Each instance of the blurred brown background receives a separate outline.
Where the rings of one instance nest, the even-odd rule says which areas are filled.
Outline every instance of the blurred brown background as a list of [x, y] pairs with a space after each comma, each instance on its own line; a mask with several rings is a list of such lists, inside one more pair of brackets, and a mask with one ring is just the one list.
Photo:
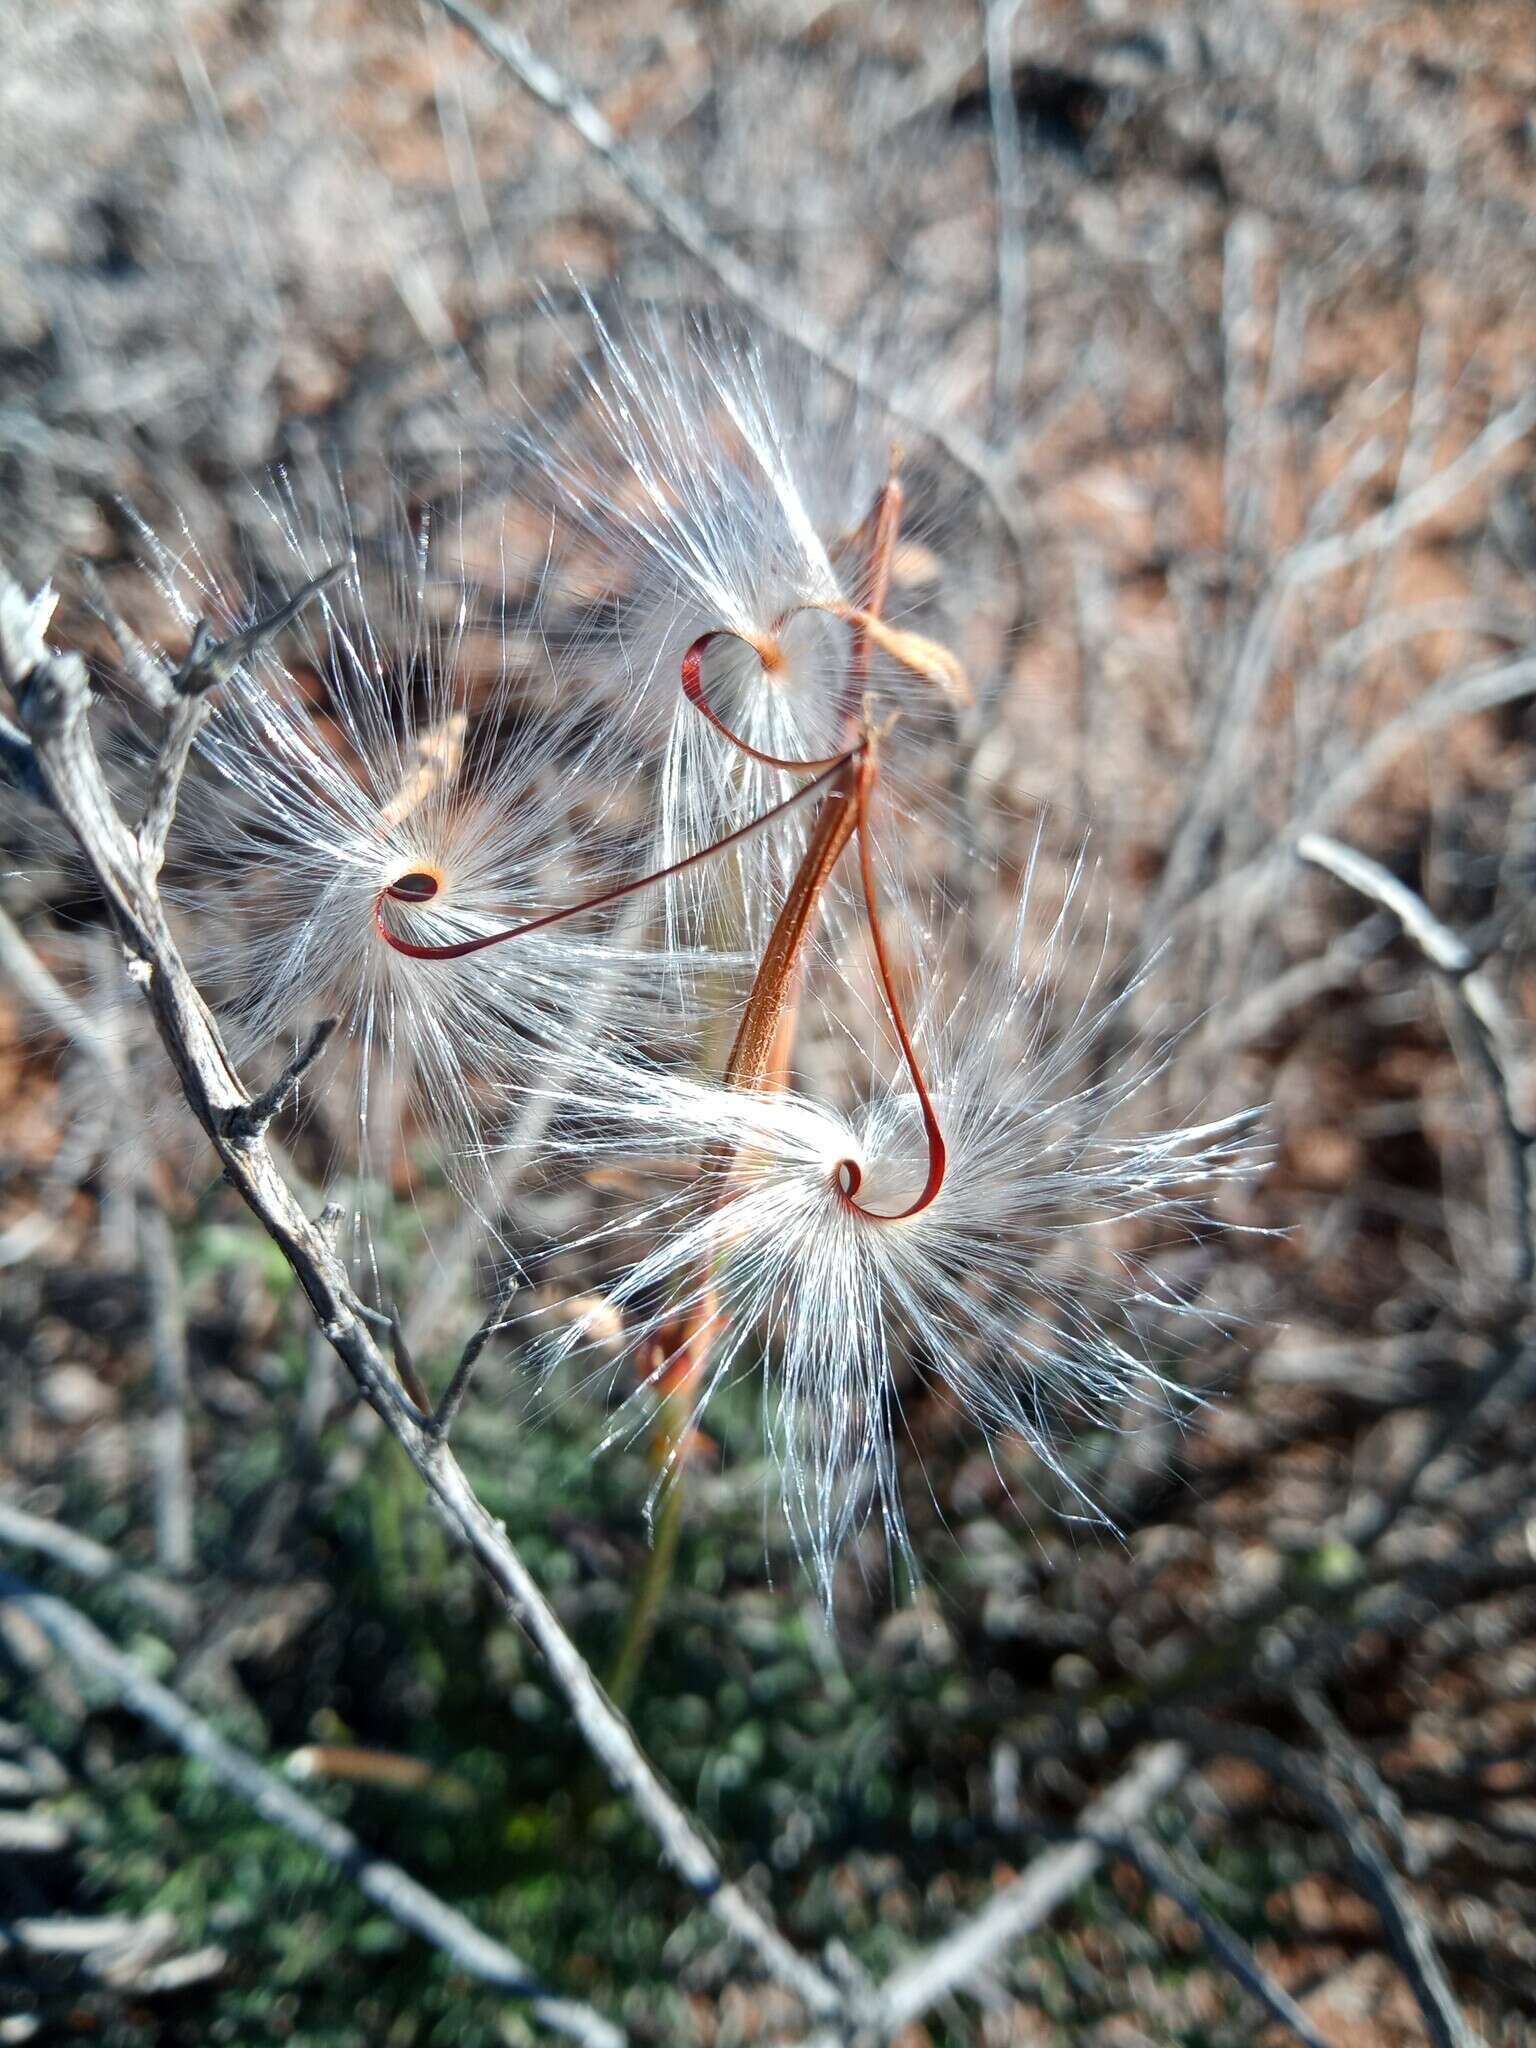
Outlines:
[[[913, 1615], [852, 1592], [837, 1647], [821, 1642], [791, 1575], [763, 1585], [751, 1455], [694, 1528], [636, 1727], [722, 1840], [729, 1867], [762, 1873], [806, 1947], [841, 1941], [877, 1975], [979, 1904], [1152, 1735], [1190, 1742], [1194, 1768], [1157, 1826], [1188, 1877], [1337, 2045], [1536, 2039], [1536, 1386], [1528, 1268], [1536, 528], [1536, 19], [1527, 0], [1414, 4], [594, 4], [498, 12], [602, 112], [621, 159], [681, 198], [724, 261], [700, 263], [572, 127], [430, 5], [98, 3], [5, 9], [0, 154], [0, 547], [25, 581], [59, 578], [66, 635], [108, 663], [81, 558], [144, 632], [171, 634], [126, 509], [259, 587], [264, 473], [338, 471], [357, 510], [498, 492], [498, 418], [549, 393], [537, 288], [728, 304], [744, 265], [757, 317], [834, 339], [902, 395], [935, 556], [982, 695], [954, 771], [973, 833], [1007, 863], [1091, 833], [1121, 968], [1157, 955], [1143, 1009], [1189, 1031], [1172, 1086], [1185, 1107], [1269, 1100], [1278, 1163], [1247, 1218], [1270, 1227], [1191, 1275], [1236, 1333], [1183, 1362], [1213, 1402], [1190, 1425], [1084, 1448], [1122, 1534], [1026, 1526], [955, 1433], [923, 1440], [938, 1507], [918, 1533], [934, 1584]], [[569, 1802], [579, 1763], [533, 1660], [438, 1544], [407, 1481], [344, 1404], [284, 1279], [165, 1111], [156, 1127], [163, 1223], [145, 1230], [114, 1090], [27, 977], [21, 940], [100, 1021], [143, 1096], [163, 1094], [158, 1055], [108, 992], [116, 966], [57, 830], [19, 800], [6, 819], [0, 1042], [4, 1550], [148, 1650], [176, 1689], [266, 1754], [336, 1741], [429, 1766], [432, 1784], [334, 1791], [355, 1827], [655, 2042], [801, 2040], [784, 1995], [745, 1979], [632, 1833]], [[376, 1972], [332, 1885], [185, 1781], [132, 1720], [91, 1706], [17, 1625], [3, 1633], [5, 1913], [113, 1926], [77, 1954], [21, 1937], [0, 1948], [0, 2039], [466, 2041], [525, 2038], [505, 2002], [397, 1945]], [[1090, 1888], [900, 2045], [1277, 2041], [1182, 1911], [1113, 1857]], [[593, 1478], [579, 1416], [540, 1440], [488, 1402], [465, 1462], [534, 1553], [579, 1638], [601, 1646], [642, 1545], [634, 1474]], [[1469, 950], [1447, 974], [1391, 913], [1295, 853], [1317, 831], [1382, 862]], [[194, 1554], [167, 1554], [161, 1430], [171, 1397], [193, 1506]], [[92, 1595], [17, 1511], [109, 1543], [117, 1561]], [[450, 1321], [476, 1314], [473, 1242], [449, 1286], [400, 1266]], [[1360, 1878], [1360, 1840], [1395, 1867], [1407, 1938]], [[1420, 1937], [1444, 1960], [1452, 2008], [1414, 1978]], [[158, 1573], [159, 1609], [121, 1591], [125, 1569]], [[166, 1394], [166, 1314], [191, 1364]]]

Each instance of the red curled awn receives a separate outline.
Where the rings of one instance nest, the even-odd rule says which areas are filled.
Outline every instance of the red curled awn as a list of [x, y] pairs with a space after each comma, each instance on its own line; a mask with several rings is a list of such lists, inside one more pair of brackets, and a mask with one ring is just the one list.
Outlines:
[[861, 750], [862, 742], [832, 760], [811, 782], [715, 843], [666, 866], [580, 902], [560, 908], [506, 929], [455, 942], [425, 944], [405, 939], [391, 930], [385, 921], [384, 905], [390, 899], [419, 905], [431, 901], [439, 891], [439, 878], [422, 866], [410, 869], [380, 891], [375, 901], [374, 920], [378, 936], [396, 952], [413, 959], [443, 962], [461, 959], [613, 903], [689, 869], [751, 835], [800, 804], [835, 777]]

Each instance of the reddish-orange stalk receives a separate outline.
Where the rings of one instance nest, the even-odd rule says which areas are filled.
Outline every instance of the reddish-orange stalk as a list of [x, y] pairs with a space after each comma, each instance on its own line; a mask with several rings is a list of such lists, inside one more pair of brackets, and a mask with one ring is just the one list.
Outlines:
[[[860, 791], [872, 761], [867, 739], [854, 755], [846, 757], [824, 799], [760, 962], [723, 1075], [725, 1085], [747, 1090], [763, 1087], [771, 1074], [781, 1026], [794, 989], [799, 960], [813, 929], [821, 894], [857, 826], [861, 806]], [[717, 1291], [707, 1278], [698, 1298], [678, 1321], [675, 1338], [654, 1384], [665, 1402], [673, 1409], [702, 1376], [720, 1313]], [[657, 1454], [668, 1461], [686, 1446], [692, 1419], [675, 1415], [662, 1423]], [[702, 1162], [701, 1172], [717, 1177], [718, 1200], [723, 1198], [733, 1156], [725, 1149]]]
[[[857, 548], [868, 535], [862, 592], [867, 620], [877, 619], [882, 615], [889, 591], [904, 497], [897, 477], [899, 450], [892, 448], [889, 474], [851, 546]], [[853, 622], [848, 668], [840, 722], [842, 738], [851, 742], [859, 730], [870, 666], [871, 644], [868, 624]], [[790, 1072], [798, 1020], [800, 974], [798, 970], [781, 1010], [776, 1039], [762, 1085], [783, 1086]], [[859, 799], [862, 816], [867, 792], [862, 792]]]
[[[771, 1084], [776, 1049], [823, 891], [855, 831], [858, 835], [862, 887], [881, 987], [919, 1105], [928, 1148], [928, 1168], [923, 1186], [912, 1203], [894, 1214], [870, 1209], [857, 1200], [863, 1173], [856, 1159], [841, 1160], [835, 1170], [836, 1184], [849, 1207], [871, 1223], [892, 1224], [916, 1218], [939, 1196], [947, 1170], [947, 1146], [900, 1002], [880, 920], [872, 860], [870, 800], [878, 769], [874, 736], [866, 735], [863, 745], [845, 764], [838, 782], [828, 792], [765, 949], [723, 1077], [726, 1085], [747, 1090]], [[675, 1407], [702, 1376], [721, 1312], [716, 1288], [709, 1282], [677, 1325], [676, 1336], [655, 1384], [664, 1401]], [[685, 1448], [691, 1423], [663, 1425], [657, 1451], [668, 1460]], [[716, 1175], [722, 1201], [732, 1162], [730, 1155], [707, 1158], [701, 1170]]]
[[[773, 1087], [788, 1068], [793, 1040], [800, 970], [824, 889], [855, 831], [859, 836], [862, 886], [881, 986], [921, 1110], [928, 1147], [928, 1172], [918, 1198], [895, 1216], [869, 1210], [857, 1201], [863, 1171], [854, 1159], [839, 1163], [836, 1184], [850, 1207], [872, 1222], [900, 1222], [920, 1214], [940, 1193], [947, 1166], [947, 1149], [899, 1001], [879, 919], [871, 852], [870, 800], [876, 773], [874, 737], [866, 732], [860, 751], [849, 756], [825, 799], [766, 946], [723, 1076], [727, 1086], [747, 1089]], [[870, 535], [860, 608], [829, 604], [823, 608], [848, 622], [853, 634], [843, 701], [843, 732], [850, 737], [860, 716], [874, 641], [948, 685], [958, 672], [941, 651], [890, 633], [880, 619], [889, 591], [903, 500], [893, 450], [892, 469], [862, 530]], [[704, 652], [719, 637], [743, 638], [769, 673], [784, 660], [777, 642], [788, 613], [764, 639], [717, 629], [695, 639], [682, 660], [682, 688], [687, 699], [737, 750], [764, 765], [785, 770], [830, 769], [831, 763], [777, 758], [751, 745], [718, 714], [705, 693], [702, 670]], [[710, 1283], [679, 1322], [675, 1344], [655, 1384], [671, 1407], [701, 1378], [720, 1313], [717, 1291]], [[669, 1458], [685, 1447], [689, 1424], [664, 1423], [658, 1449]], [[722, 1196], [731, 1161], [714, 1157], [701, 1170], [718, 1174]]]
[[[858, 831], [861, 884], [882, 991], [918, 1102], [928, 1149], [928, 1171], [915, 1201], [893, 1216], [870, 1210], [856, 1200], [863, 1171], [853, 1159], [840, 1164], [839, 1185], [850, 1205], [870, 1221], [899, 1222], [922, 1213], [940, 1193], [947, 1167], [947, 1147], [900, 1003], [881, 926], [872, 860], [871, 798], [877, 770], [874, 736], [867, 732], [857, 755], [849, 755], [842, 778], [830, 788], [765, 949], [723, 1077], [726, 1085], [748, 1089], [775, 1086], [787, 1070], [793, 1041], [799, 972], [824, 889], [854, 832]], [[893, 449], [890, 474], [852, 545], [869, 533], [861, 608], [826, 606], [853, 628], [844, 700], [844, 730], [850, 739], [860, 713], [874, 640], [895, 647], [937, 677], [953, 666], [943, 651], [891, 634], [881, 618], [890, 587], [903, 503], [897, 472], [899, 452]], [[703, 635], [688, 648], [682, 667], [683, 692], [719, 732], [750, 757], [775, 768], [830, 771], [823, 762], [781, 760], [751, 746], [720, 717], [704, 693], [701, 655], [723, 629]], [[782, 619], [767, 639], [746, 639], [768, 671], [782, 660], [776, 645]], [[713, 1295], [701, 1307], [713, 1318]]]
[[821, 896], [858, 823], [868, 779], [873, 772], [873, 743], [867, 737], [826, 792], [806, 847], [767, 942], [722, 1079], [727, 1086], [748, 1089], [760, 1087], [771, 1071], [777, 1029], [792, 997], [796, 973], [805, 946], [814, 929]]

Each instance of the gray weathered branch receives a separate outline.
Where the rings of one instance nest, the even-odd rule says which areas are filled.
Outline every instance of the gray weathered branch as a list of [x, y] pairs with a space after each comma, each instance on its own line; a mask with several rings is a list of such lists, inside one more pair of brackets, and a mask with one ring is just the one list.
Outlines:
[[0, 1572], [0, 1600], [19, 1608], [84, 1677], [105, 1682], [122, 1703], [201, 1764], [269, 1821], [318, 1852], [391, 1917], [444, 1952], [456, 1966], [527, 2002], [540, 2022], [587, 2048], [624, 2048], [624, 2034], [586, 2005], [550, 1993], [517, 1954], [483, 1932], [397, 1866], [369, 1855], [357, 1837], [244, 1751], [222, 1738], [205, 1720], [120, 1651], [78, 1609], [8, 1573]]
[[762, 1909], [737, 1885], [726, 1881], [715, 1852], [651, 1764], [564, 1629], [502, 1526], [486, 1512], [443, 1439], [404, 1397], [396, 1374], [375, 1341], [334, 1244], [299, 1204], [262, 1139], [231, 1136], [239, 1118], [255, 1106], [176, 947], [159, 901], [157, 860], [147, 857], [111, 801], [88, 728], [88, 679], [78, 655], [53, 653], [44, 637], [52, 602], [30, 603], [14, 585], [0, 582], [0, 675], [10, 688], [42, 785], [86, 857], [185, 1095], [232, 1184], [281, 1250], [309, 1300], [316, 1319], [364, 1396], [405, 1451], [441, 1517], [500, 1593], [508, 1611], [537, 1644], [584, 1737], [616, 1789], [630, 1797], [674, 1869], [731, 1932], [820, 2018], [841, 2012], [844, 1996], [826, 1974], [792, 1947]]
[[1148, 1885], [1171, 1900], [1198, 1927], [1212, 1955], [1281, 2023], [1309, 2048], [1331, 2048], [1331, 2043], [1310, 2021], [1304, 2011], [1261, 1965], [1251, 1948], [1236, 1931], [1204, 1904], [1195, 1885], [1186, 1880], [1144, 1827], [1133, 1827], [1117, 1834], [1106, 1829], [1083, 1830], [1106, 1853], [1124, 1858], [1136, 1868]]
[[289, 1060], [274, 1081], [247, 1106], [231, 1115], [228, 1125], [228, 1134], [233, 1144], [248, 1145], [262, 1138], [299, 1083], [322, 1054], [338, 1025], [338, 1018], [328, 1017], [318, 1021], [303, 1044]]
[[27, 1511], [0, 1495], [0, 1543], [49, 1559], [91, 1583], [106, 1583], [153, 1615], [162, 1628], [174, 1634], [185, 1632], [195, 1620], [196, 1606], [189, 1592], [156, 1577], [124, 1566], [113, 1551], [91, 1538], [56, 1521]]
[[[1500, 413], [1445, 467], [1348, 531], [1309, 531], [1277, 562], [1257, 600], [1227, 672], [1208, 733], [1204, 756], [1175, 834], [1148, 916], [1148, 931], [1157, 935], [1194, 889], [1229, 793], [1237, 784], [1242, 758], [1275, 666], [1282, 630], [1297, 598], [1316, 582], [1390, 550], [1403, 535], [1433, 518], [1507, 456], [1536, 426], [1536, 395], [1528, 393]], [[1425, 710], [1435, 693], [1431, 691], [1416, 709]]]
[[1093, 1838], [1099, 1833], [1122, 1834], [1176, 1787], [1188, 1767], [1188, 1753], [1177, 1741], [1149, 1745], [1126, 1771], [1082, 1816], [1079, 1838], [1048, 1848], [979, 1912], [934, 1947], [894, 1970], [876, 1995], [875, 2016], [884, 2038], [921, 2017], [943, 1998], [971, 1982], [996, 1962], [1013, 1943], [1042, 1924], [1098, 1867], [1105, 1852]]
[[1434, 2048], [1481, 2048], [1480, 2040], [1458, 2007], [1432, 1934], [1412, 1897], [1338, 1787], [1329, 1769], [1262, 1732], [1213, 1721], [1199, 1714], [1168, 1711], [1157, 1718], [1171, 1730], [1175, 1728], [1203, 1751], [1248, 1758], [1312, 1809], [1342, 1842], [1354, 1872], [1357, 1889], [1376, 1909], [1393, 1954], [1416, 1999]]
[[1532, 1146], [1535, 1138], [1520, 1112], [1518, 1082], [1513, 1069], [1513, 1032], [1496, 988], [1464, 941], [1434, 916], [1422, 899], [1375, 860], [1321, 833], [1308, 833], [1297, 844], [1297, 853], [1393, 913], [1417, 948], [1448, 984], [1468, 1025], [1467, 1038], [1495, 1108], [1508, 1183], [1510, 1281], [1521, 1294], [1529, 1288], [1536, 1265], [1532, 1217], [1533, 1181]]

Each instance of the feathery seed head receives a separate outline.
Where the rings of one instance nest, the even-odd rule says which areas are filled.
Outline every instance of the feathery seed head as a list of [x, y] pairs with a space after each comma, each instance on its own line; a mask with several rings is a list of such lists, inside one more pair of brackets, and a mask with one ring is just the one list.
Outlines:
[[[619, 872], [612, 850], [626, 843], [634, 770], [612, 738], [579, 731], [573, 718], [525, 708], [517, 666], [475, 634], [472, 590], [436, 569], [435, 536], [423, 535], [384, 604], [366, 598], [358, 567], [315, 604], [281, 649], [265, 649], [226, 684], [198, 743], [203, 774], [189, 790], [182, 853], [195, 859], [200, 900], [212, 880], [219, 897], [218, 933], [198, 962], [253, 1051], [289, 1037], [317, 1014], [338, 1014], [356, 1049], [359, 1134], [364, 1156], [388, 1165], [405, 1117], [471, 1158], [503, 1090], [552, 1044], [566, 1045], [602, 1012], [595, 990], [640, 994], [655, 978], [648, 956], [611, 943], [600, 917], [551, 924], [515, 949], [424, 966], [396, 945], [450, 946], [598, 894]], [[269, 507], [296, 581], [334, 553], [334, 540], [279, 498]], [[206, 588], [182, 599], [189, 613], [215, 609]]]
[[[896, 1456], [903, 1404], [922, 1386], [948, 1401], [990, 1440], [1020, 1440], [1090, 1516], [1097, 1512], [1067, 1455], [1072, 1426], [1110, 1422], [1127, 1403], [1171, 1404], [1180, 1392], [1158, 1369], [1146, 1324], [1152, 1313], [1194, 1314], [1159, 1271], [1168, 1240], [1206, 1231], [1217, 1185], [1250, 1173], [1258, 1161], [1246, 1115], [1171, 1130], [1137, 1129], [1136, 1102], [1160, 1064], [1155, 1054], [1112, 1079], [1084, 1079], [1085, 1054], [1104, 1021], [1104, 1005], [1057, 1016], [1050, 989], [1054, 955], [1069, 928], [1065, 911], [1040, 967], [1025, 969], [1022, 909], [1003, 967], [980, 972], [951, 999], [933, 992], [912, 1028], [948, 1153], [947, 1173], [926, 1200], [925, 1106], [894, 1043], [841, 1110], [787, 1091], [730, 1089], [682, 1075], [600, 1065], [590, 1086], [579, 1145], [677, 1165], [702, 1157], [705, 1167], [635, 1217], [605, 1225], [599, 1241], [636, 1232], [642, 1248], [607, 1293], [630, 1322], [626, 1359], [644, 1383], [622, 1406], [613, 1434], [638, 1426], [652, 1391], [670, 1387], [680, 1345], [707, 1339], [707, 1365], [693, 1395], [695, 1415], [722, 1384], [764, 1360], [768, 1431], [793, 1535], [829, 1601], [838, 1553], [872, 1513], [882, 1517], [890, 1548], [911, 1563]], [[549, 1347], [550, 1367], [581, 1342], [580, 1323]]]
[[[609, 691], [643, 733], [663, 742], [658, 866], [713, 843], [768, 807], [782, 791], [779, 768], [822, 764], [851, 744], [870, 692], [881, 706], [914, 708], [964, 697], [961, 666], [927, 637], [885, 620], [903, 501], [890, 435], [854, 396], [830, 397], [788, 348], [736, 333], [721, 315], [698, 314], [673, 334], [653, 312], [609, 320], [584, 299], [596, 346], [576, 385], [582, 410], [567, 434], [536, 426], [513, 430], [514, 446], [551, 497], [553, 513], [603, 560], [616, 616], [610, 643], [593, 650]], [[760, 943], [803, 844], [803, 831], [756, 838], [739, 850], [728, 912]], [[718, 865], [691, 871], [668, 896], [675, 927], [710, 930], [731, 870]]]

